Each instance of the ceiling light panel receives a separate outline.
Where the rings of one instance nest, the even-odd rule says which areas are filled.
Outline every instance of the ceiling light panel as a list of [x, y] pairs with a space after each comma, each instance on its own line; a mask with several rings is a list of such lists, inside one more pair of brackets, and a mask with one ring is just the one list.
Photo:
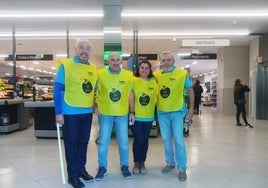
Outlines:
[[211, 11], [203, 11], [197, 12], [199, 11], [191, 12], [160, 12], [162, 11], [156, 12], [122, 12], [121, 16], [124, 17], [169, 17], [268, 17], [268, 10], [266, 11], [259, 11], [261, 12], [253, 11], [248, 11], [244, 12], [240, 11], [219, 11], [215, 12]]
[[24, 12], [26, 13], [0, 13], [0, 18], [15, 18], [19, 19], [28, 18], [88, 18], [92, 17], [94, 18], [103, 17], [103, 13], [102, 12], [90, 13], [30, 13]]

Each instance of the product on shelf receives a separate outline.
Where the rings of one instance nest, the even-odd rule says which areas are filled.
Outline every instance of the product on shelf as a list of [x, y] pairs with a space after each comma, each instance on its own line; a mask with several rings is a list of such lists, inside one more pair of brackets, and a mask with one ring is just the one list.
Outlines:
[[215, 107], [217, 106], [217, 77], [215, 77], [213, 78], [212, 79], [211, 94], [210, 99], [211, 97], [212, 106]]
[[0, 79], [0, 99], [8, 99], [12, 98], [14, 90], [14, 86], [12, 84], [8, 84], [8, 80], [6, 79]]
[[47, 93], [42, 95], [43, 100], [53, 100], [53, 95], [51, 93]]

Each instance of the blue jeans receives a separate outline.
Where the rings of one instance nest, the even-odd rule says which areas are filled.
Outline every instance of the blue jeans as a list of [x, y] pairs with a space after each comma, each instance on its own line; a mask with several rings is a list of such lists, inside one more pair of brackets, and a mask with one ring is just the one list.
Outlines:
[[[177, 164], [177, 168], [180, 170], [186, 170], [187, 166], [186, 149], [183, 133], [183, 126], [184, 128], [183, 121], [184, 114], [181, 110], [177, 112], [170, 112], [166, 113], [158, 114], [158, 118], [160, 130], [164, 144], [166, 163], [169, 165], [175, 165], [174, 154], [175, 153], [175, 155], [176, 160]], [[173, 141], [175, 146], [173, 146]], [[175, 147], [175, 152], [174, 151], [174, 147]]]
[[90, 136], [92, 121], [92, 113], [87, 113], [89, 114], [68, 115], [64, 115], [64, 124], [62, 129], [63, 131], [63, 135], [65, 150], [65, 154], [67, 166], [67, 171], [69, 179], [70, 178], [78, 177], [79, 172], [82, 172], [86, 170], [85, 165], [86, 165], [87, 157], [87, 149], [88, 143]]
[[133, 144], [133, 149], [132, 147], [133, 152], [133, 156], [134, 162], [145, 162], [147, 154], [148, 148], [150, 131], [152, 126], [152, 121], [148, 122], [140, 121], [135, 121], [134, 125], [131, 126], [131, 130], [133, 134], [134, 139]]
[[120, 161], [120, 167], [124, 166], [128, 166], [129, 155], [128, 134], [128, 115], [124, 116], [114, 116], [100, 115], [99, 118], [99, 133], [98, 154], [98, 162], [99, 166], [104, 166], [107, 170], [107, 157], [109, 145], [111, 138], [113, 127], [115, 127], [117, 141], [119, 149]]

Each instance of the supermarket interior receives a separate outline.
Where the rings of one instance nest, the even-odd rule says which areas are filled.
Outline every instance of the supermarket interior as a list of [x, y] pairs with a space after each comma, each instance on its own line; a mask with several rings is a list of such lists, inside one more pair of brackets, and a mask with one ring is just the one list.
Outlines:
[[[188, 160], [188, 182], [180, 182], [174, 177], [176, 172], [166, 175], [161, 174], [161, 167], [165, 164], [163, 144], [158, 126], [154, 125], [151, 130], [147, 167], [149, 173], [145, 176], [132, 176], [131, 180], [122, 179], [119, 170], [116, 136], [111, 140], [107, 178], [100, 182], [85, 183], [85, 187], [143, 187], [154, 188], [169, 187], [210, 188], [220, 187], [224, 188], [243, 187], [268, 187], [266, 175], [268, 151], [266, 135], [268, 131], [268, 22], [268, 2], [261, 0], [251, 1], [247, 0], [214, 2], [210, 0], [198, 1], [191, 0], [185, 1], [169, 0], [161, 2], [134, 0], [82, 0], [70, 1], [2, 0], [0, 8], [0, 160], [0, 187], [9, 188], [50, 188], [68, 187], [68, 184], [62, 185], [58, 152], [57, 134], [53, 96], [53, 92], [58, 62], [63, 59], [75, 56], [75, 44], [78, 38], [89, 39], [92, 44], [90, 60], [99, 70], [107, 65], [108, 55], [112, 52], [118, 52], [122, 61], [122, 68], [134, 73], [140, 61], [147, 59], [151, 64], [153, 72], [160, 69], [160, 53], [169, 50], [175, 58], [175, 67], [187, 70], [193, 85], [198, 79], [203, 89], [199, 113], [194, 115], [189, 136], [185, 137]], [[251, 90], [246, 95], [246, 108], [247, 116], [254, 129], [236, 126], [236, 107], [234, 103], [233, 90], [234, 82], [239, 77]], [[93, 176], [97, 171], [98, 157], [98, 119], [94, 113], [91, 135], [88, 147], [87, 166]], [[129, 131], [129, 147], [131, 152], [133, 137]], [[130, 167], [133, 160], [130, 153]]]

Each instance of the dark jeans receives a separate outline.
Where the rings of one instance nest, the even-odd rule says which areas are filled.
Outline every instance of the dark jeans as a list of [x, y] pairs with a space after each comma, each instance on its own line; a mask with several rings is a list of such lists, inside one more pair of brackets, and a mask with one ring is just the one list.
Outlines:
[[135, 121], [134, 125], [131, 126], [131, 130], [133, 134], [134, 139], [133, 146], [133, 154], [134, 162], [145, 162], [147, 154], [148, 148], [150, 131], [152, 126], [153, 121], [148, 122], [136, 121]]
[[195, 96], [194, 105], [194, 111], [195, 109], [198, 113], [199, 111], [199, 107], [201, 100], [201, 96]]
[[92, 113], [88, 113], [90, 114], [68, 115], [64, 115], [63, 135], [65, 150], [65, 154], [67, 166], [68, 177], [71, 178], [78, 177], [79, 172], [86, 171], [85, 167], [87, 159], [87, 147], [90, 136], [92, 121]]
[[245, 123], [245, 124], [249, 124], [248, 123], [246, 116], [246, 109], [244, 104], [240, 105], [236, 104], [236, 110], [237, 108], [236, 117], [236, 122], [239, 123], [240, 123], [240, 115], [242, 112], [242, 117]]

